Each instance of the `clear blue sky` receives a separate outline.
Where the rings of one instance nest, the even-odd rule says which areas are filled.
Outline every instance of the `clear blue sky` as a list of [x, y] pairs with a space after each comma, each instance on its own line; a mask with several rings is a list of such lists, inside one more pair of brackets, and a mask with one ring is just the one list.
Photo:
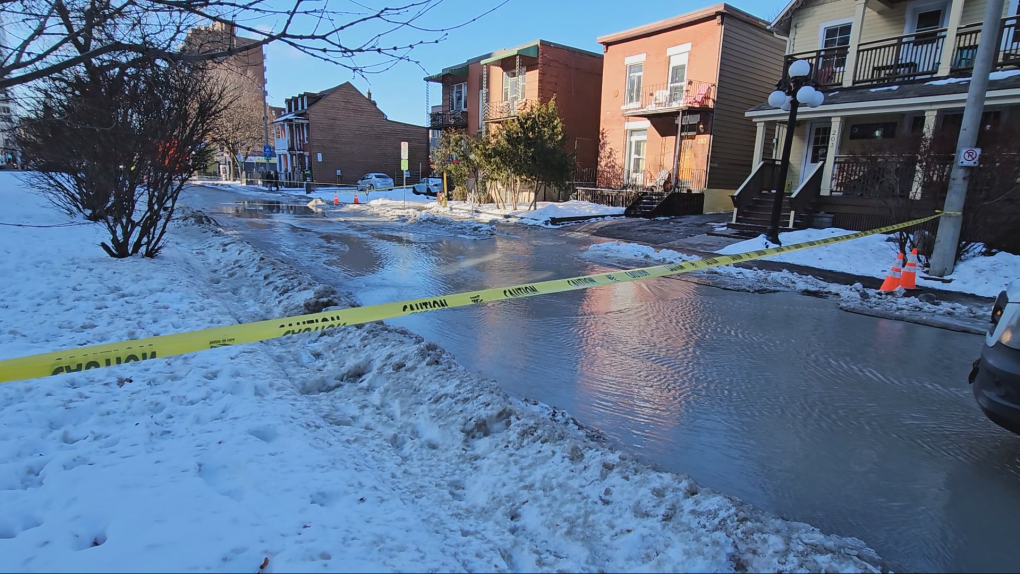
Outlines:
[[[600, 36], [668, 18], [719, 3], [707, 0], [511, 0], [507, 4], [478, 21], [450, 32], [447, 39], [438, 44], [418, 47], [410, 54], [430, 74], [477, 55], [541, 39], [601, 53], [601, 47], [595, 40]], [[426, 74], [415, 64], [402, 62], [388, 71], [363, 78], [356, 77], [348, 70], [310, 57], [285, 46], [271, 45], [266, 50], [269, 103], [282, 107], [285, 98], [303, 92], [319, 91], [350, 80], [363, 92], [370, 87], [373, 97], [391, 120], [423, 125], [426, 113], [426, 84], [422, 79]], [[498, 4], [498, 0], [446, 0], [431, 13], [427, 24], [435, 26], [442, 21], [450, 24], [464, 21]], [[768, 20], [777, 15], [786, 4], [786, 0], [735, 0], [728, 4]], [[406, 43], [423, 36], [411, 30], [404, 30], [386, 40]], [[432, 104], [439, 103], [439, 87], [433, 83]]]

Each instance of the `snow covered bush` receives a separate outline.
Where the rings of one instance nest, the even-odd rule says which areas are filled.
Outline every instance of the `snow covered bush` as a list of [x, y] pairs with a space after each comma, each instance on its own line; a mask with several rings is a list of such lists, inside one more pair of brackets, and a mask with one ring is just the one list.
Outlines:
[[111, 257], [124, 258], [141, 252], [146, 258], [158, 255], [181, 190], [191, 174], [208, 164], [212, 151], [206, 144], [214, 118], [224, 109], [224, 93], [208, 85], [200, 69], [182, 64], [165, 65], [153, 64], [143, 67], [105, 69], [89, 65], [51, 79], [41, 91], [38, 107], [24, 120], [19, 142], [32, 174], [29, 182], [56, 206], [73, 217], [79, 215], [104, 226], [110, 237], [100, 245]]

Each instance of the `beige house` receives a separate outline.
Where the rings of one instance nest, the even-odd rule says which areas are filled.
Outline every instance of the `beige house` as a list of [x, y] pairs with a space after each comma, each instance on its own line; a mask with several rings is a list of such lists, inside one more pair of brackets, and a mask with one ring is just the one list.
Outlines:
[[[825, 203], [825, 197], [847, 195], [859, 171], [860, 151], [878, 140], [892, 140], [925, 133], [958, 132], [964, 104], [986, 4], [983, 0], [792, 0], [770, 25], [775, 34], [786, 39], [786, 63], [800, 58], [812, 63], [811, 77], [826, 95], [824, 104], [817, 108], [802, 107], [798, 113], [786, 187], [793, 192], [806, 187]], [[1020, 35], [1017, 31], [1017, 0], [1007, 0], [1000, 26], [1000, 44], [987, 95], [984, 119], [987, 128], [1020, 123]], [[758, 187], [781, 154], [788, 113], [763, 103], [744, 114], [756, 124], [754, 163], [758, 178], [753, 174], [748, 183]], [[748, 202], [735, 200], [735, 216]], [[790, 224], [799, 218], [796, 214], [788, 214]]]

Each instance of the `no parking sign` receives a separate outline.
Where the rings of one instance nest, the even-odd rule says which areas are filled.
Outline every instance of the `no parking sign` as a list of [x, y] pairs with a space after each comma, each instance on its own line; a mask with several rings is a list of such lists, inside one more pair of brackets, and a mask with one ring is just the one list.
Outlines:
[[965, 167], [977, 167], [979, 164], [979, 160], [981, 152], [981, 148], [972, 148], [966, 147], [960, 149], [959, 158], [959, 165]]

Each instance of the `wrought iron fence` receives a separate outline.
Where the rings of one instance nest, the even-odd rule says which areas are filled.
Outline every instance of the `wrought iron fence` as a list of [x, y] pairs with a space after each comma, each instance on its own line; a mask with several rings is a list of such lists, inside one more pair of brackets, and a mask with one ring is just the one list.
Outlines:
[[669, 111], [678, 110], [684, 108], [710, 108], [714, 106], [715, 84], [697, 80], [686, 80], [685, 82], [670, 84], [666, 83], [646, 85], [642, 87], [641, 98], [638, 106], [628, 112], [640, 111], [644, 112], [656, 110]]
[[795, 60], [807, 60], [811, 66], [810, 79], [822, 87], [842, 86], [844, 72], [847, 56], [849, 52], [847, 46], [839, 46], [830, 48], [787, 55], [784, 64], [784, 78], [788, 73], [789, 65]]
[[482, 117], [483, 121], [496, 121], [508, 119], [515, 117], [520, 113], [526, 110], [531, 106], [538, 103], [532, 99], [516, 99], [507, 101], [493, 102], [485, 102], [482, 106]]
[[593, 187], [577, 187], [574, 198], [580, 201], [585, 201], [601, 205], [612, 207], [621, 207], [625, 208], [631, 205], [637, 197], [643, 193], [643, 190], [629, 189], [609, 189]]
[[930, 78], [937, 74], [947, 33], [946, 29], [938, 29], [893, 37], [861, 44], [857, 54], [854, 77], [854, 84], [874, 84]]
[[468, 126], [468, 118], [466, 110], [445, 110], [447, 111], [430, 112], [430, 126], [432, 129], [465, 128]]

